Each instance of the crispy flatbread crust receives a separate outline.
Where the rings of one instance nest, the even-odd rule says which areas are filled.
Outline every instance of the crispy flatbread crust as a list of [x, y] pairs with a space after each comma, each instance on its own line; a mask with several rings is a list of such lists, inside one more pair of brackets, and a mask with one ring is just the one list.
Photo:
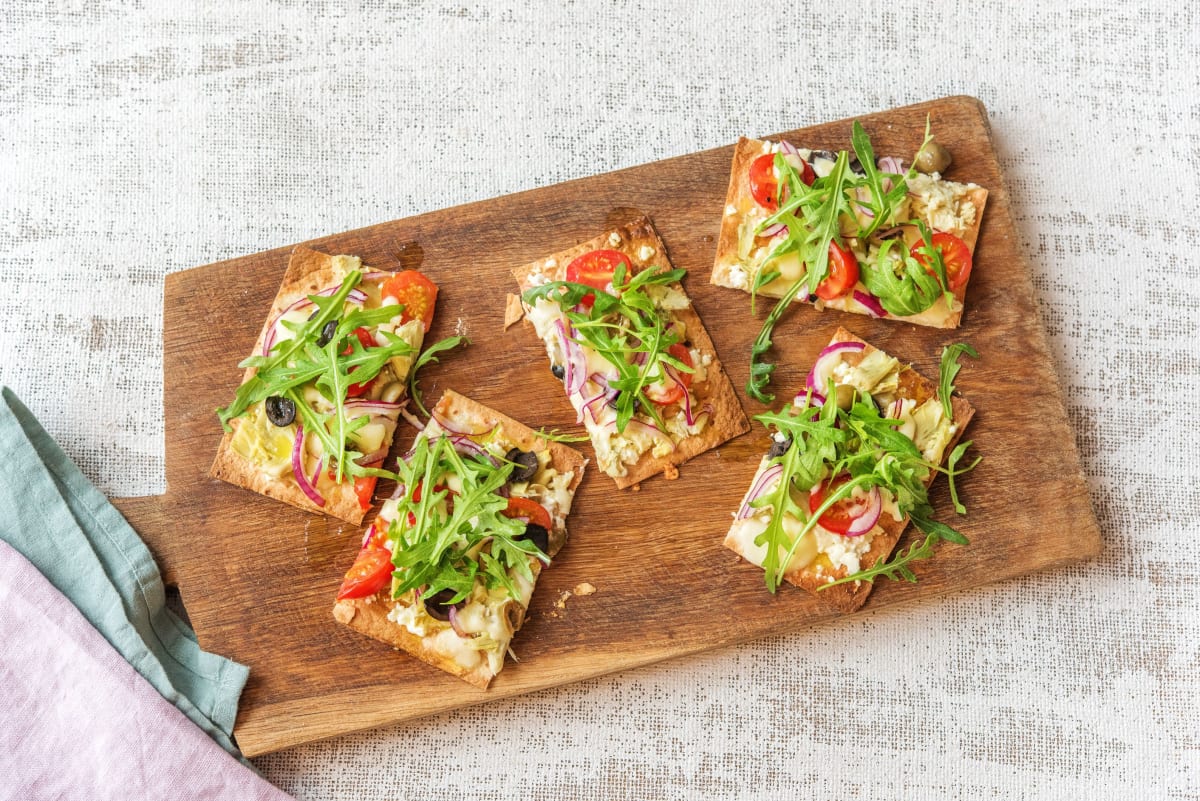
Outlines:
[[[691, 390], [699, 409], [708, 404], [713, 408], [708, 423], [700, 434], [680, 441], [674, 451], [661, 457], [653, 457], [648, 450], [635, 464], [627, 465], [626, 476], [613, 478], [619, 488], [626, 488], [678, 465], [749, 430], [749, 422], [738, 400], [735, 390], [723, 368], [715, 348], [694, 307], [673, 312], [685, 323], [689, 339], [699, 351], [712, 357], [705, 381], [692, 384]], [[666, 249], [649, 219], [643, 217], [573, 247], [512, 270], [523, 292], [533, 287], [529, 280], [530, 273], [540, 272], [551, 280], [565, 280], [567, 266], [575, 257], [597, 249], [615, 249], [630, 257], [633, 273], [654, 266], [672, 269]], [[639, 251], [646, 246], [652, 248], [655, 254], [645, 261], [639, 257]], [[687, 296], [680, 284], [673, 287]]]
[[[357, 525], [361, 524], [366, 512], [359, 503], [351, 481], [335, 486], [323, 493], [327, 504], [321, 507], [312, 502], [292, 480], [283, 481], [264, 474], [237, 454], [231, 447], [233, 432], [225, 432], [209, 472], [212, 477], [312, 512], [329, 515]], [[279, 314], [296, 300], [341, 282], [344, 277], [344, 272], [336, 267], [333, 257], [301, 245], [294, 249], [280, 287], [253, 348], [252, 354], [261, 353], [268, 326]], [[247, 368], [243, 377], [243, 383], [255, 374], [255, 368]], [[235, 427], [241, 423], [236, 418], [229, 423]]]
[[[841, 579], [849, 573], [844, 567], [826, 568], [820, 574], [809, 565], [784, 575], [786, 581], [807, 590], [840, 611], [853, 612], [864, 604], [873, 586], [870, 581], [845, 584], [817, 591], [831, 579]], [[908, 516], [898, 522], [889, 515], [881, 515], [877, 528], [869, 549], [859, 560], [864, 567], [873, 566], [878, 560], [890, 556], [908, 524]], [[899, 375], [899, 396], [915, 400], [918, 405], [938, 394], [938, 386], [908, 366], [903, 366]], [[953, 422], [958, 428], [943, 453], [947, 456], [959, 442], [975, 411], [969, 402], [959, 396], [952, 396]], [[844, 360], [855, 365], [876, 348], [843, 328], [839, 328], [829, 343], [852, 341], [866, 344], [863, 353], [847, 354]], [[744, 554], [735, 538], [728, 535], [723, 544], [744, 558]], [[927, 488], [938, 474], [933, 472], [926, 482]]]
[[[398, 648], [481, 689], [486, 689], [494, 676], [485, 658], [470, 671], [430, 645], [433, 637], [422, 637], [389, 620], [387, 615], [398, 603], [380, 593], [369, 598], [337, 601], [333, 607], [333, 617], [340, 623], [368, 636]], [[560, 472], [573, 471], [574, 475], [568, 487], [573, 497], [582, 479], [587, 460], [577, 451], [565, 445], [538, 437], [533, 430], [509, 417], [476, 402], [451, 390], [447, 390], [432, 411], [444, 419], [458, 417], [458, 413], [465, 412], [502, 426], [506, 437], [523, 450], [550, 453], [550, 465]], [[549, 554], [553, 558], [565, 543], [567, 531], [551, 531]], [[524, 621], [525, 611], [517, 603], [509, 607], [517, 610], [513, 622], [514, 635]], [[535, 586], [543, 566], [538, 560], [531, 560]]]
[[[740, 211], [733, 214], [723, 214], [721, 227], [710, 284], [749, 292], [747, 288], [737, 286], [731, 278], [731, 268], [736, 259], [739, 226], [743, 218], [740, 209], [756, 205], [750, 190], [748, 175], [750, 163], [763, 153], [764, 141], [743, 137], [737, 142], [731, 167], [731, 173], [724, 210], [732, 206]], [[966, 229], [961, 237], [974, 255], [987, 198], [987, 189], [975, 186], [966, 193], [976, 210], [974, 223]], [[939, 326], [923, 321], [918, 316], [910, 317], [890, 316], [886, 318], [923, 325], [948, 329], [958, 328], [961, 320], [966, 292], [970, 277], [954, 294], [960, 309], [950, 313]], [[781, 297], [783, 293], [770, 288], [759, 289], [759, 294], [770, 297]], [[867, 315], [866, 311], [852, 305], [842, 311]], [[811, 303], [806, 299], [797, 298], [795, 302]], [[837, 308], [824, 303], [824, 308]]]

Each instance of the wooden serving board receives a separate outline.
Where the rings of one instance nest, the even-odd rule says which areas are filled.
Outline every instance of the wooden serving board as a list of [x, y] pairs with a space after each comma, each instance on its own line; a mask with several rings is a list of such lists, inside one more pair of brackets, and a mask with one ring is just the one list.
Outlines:
[[[250, 351], [287, 264], [290, 246], [167, 276], [164, 293], [164, 391], [168, 491], [165, 496], [117, 501], [180, 591], [202, 646], [251, 667], [235, 734], [247, 756], [802, 628], [833, 615], [820, 601], [792, 587], [768, 594], [759, 569], [740, 562], [720, 542], [767, 443], [763, 426], [683, 466], [679, 480], [650, 479], [637, 491], [620, 492], [593, 467], [579, 490], [567, 547], [541, 577], [527, 623], [513, 643], [521, 663], [511, 663], [485, 692], [333, 623], [330, 610], [340, 580], [358, 548], [361, 531], [212, 480], [206, 475], [222, 431], [213, 410], [231, 399], [242, 374], [235, 364]], [[968, 433], [984, 463], [960, 484], [970, 515], [955, 522], [973, 543], [968, 547], [947, 546], [917, 569], [919, 584], [879, 583], [866, 609], [973, 587], [1094, 556], [1101, 542], [1035, 301], [1026, 259], [1018, 250], [1009, 201], [983, 105], [971, 98], [954, 97], [861, 118], [879, 154], [911, 155], [921, 138], [928, 113], [938, 139], [955, 155], [949, 178], [978, 182], [990, 191], [962, 329], [944, 332], [797, 305], [776, 331], [774, 392], [788, 399], [839, 324], [935, 377], [942, 345], [965, 339], [977, 347], [983, 358], [965, 364], [957, 384], [979, 411]], [[307, 244], [330, 253], [351, 253], [380, 268], [419, 267], [442, 286], [432, 342], [464, 326], [474, 344], [423, 373], [422, 384], [432, 401], [449, 386], [528, 424], [579, 431], [560, 384], [549, 372], [542, 344], [524, 324], [502, 331], [505, 295], [514, 290], [509, 268], [583, 241], [642, 212], [654, 219], [675, 266], [688, 269], [687, 287], [738, 390], [747, 382], [749, 349], [759, 327], [745, 294], [708, 285], [733, 148], [729, 146], [313, 240]], [[795, 144], [828, 149], [849, 147], [849, 120], [783, 134]], [[557, 605], [562, 593], [585, 581], [596, 593]], [[953, 516], [942, 480], [932, 494], [940, 514]], [[741, 395], [749, 415], [765, 409]]]

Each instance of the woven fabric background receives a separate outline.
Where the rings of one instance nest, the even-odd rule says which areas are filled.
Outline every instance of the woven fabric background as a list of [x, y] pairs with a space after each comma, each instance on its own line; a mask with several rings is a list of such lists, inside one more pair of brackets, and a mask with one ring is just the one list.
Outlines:
[[394, 728], [289, 750], [255, 761], [269, 779], [303, 799], [783, 798], [1200, 799], [1200, 423], [1200, 260], [1200, 4], [1163, 1], [1017, 4], [993, 0], [941, 3], [616, 3], [298, 2], [15, 2], [0, 15], [0, 375], [97, 484], [113, 496], [164, 491], [160, 353], [162, 276], [168, 272], [394, 218], [726, 144], [736, 139], [963, 92], [987, 103], [1021, 232], [1056, 361], [1106, 544], [1092, 563], [894, 611], [867, 614], [810, 631]]

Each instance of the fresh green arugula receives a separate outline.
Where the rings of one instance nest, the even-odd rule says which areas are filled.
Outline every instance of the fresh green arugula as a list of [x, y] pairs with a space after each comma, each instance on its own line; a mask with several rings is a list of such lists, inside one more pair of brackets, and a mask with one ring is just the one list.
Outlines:
[[[967, 539], [950, 527], [933, 519], [925, 482], [933, 470], [947, 475], [953, 491], [953, 479], [975, 467], [957, 468], [957, 464], [969, 442], [956, 449], [947, 468], [928, 463], [910, 439], [895, 429], [896, 421], [882, 416], [869, 396], [858, 395], [848, 410], [840, 410], [835, 403], [813, 406], [810, 392], [804, 403], [756, 416], [757, 420], [781, 433], [790, 446], [771, 462], [782, 467], [778, 482], [750, 505], [755, 508], [770, 507], [772, 516], [765, 530], [754, 541], [765, 549], [764, 568], [766, 585], [773, 593], [782, 581], [788, 565], [804, 537], [812, 531], [822, 514], [858, 489], [876, 487], [891, 494], [902, 514], [908, 514], [917, 526], [932, 538], [927, 549], [931, 554], [934, 541], [943, 540], [965, 544]], [[811, 514], [807, 503], [797, 503], [794, 496], [807, 500], [808, 491], [825, 477], [847, 474], [849, 479], [825, 496], [823, 503]], [[785, 513], [803, 524], [794, 537], [784, 529]], [[885, 572], [861, 571], [839, 582], [870, 579]], [[925, 557], [907, 554], [907, 561]], [[828, 397], [835, 397], [834, 387], [830, 385]]]
[[[497, 493], [507, 483], [514, 464], [500, 459], [496, 464], [483, 455], [464, 456], [456, 452], [450, 439], [444, 434], [435, 439], [419, 436], [410, 457], [399, 463], [397, 481], [404, 488], [386, 534], [393, 542], [393, 599], [415, 588], [430, 596], [447, 589], [454, 591], [453, 604], [470, 596], [478, 578], [489, 589], [503, 587], [511, 598], [520, 599], [520, 593], [510, 577], [510, 571], [532, 582], [531, 555], [547, 564], [551, 559], [529, 539], [521, 539], [527, 524], [502, 515], [508, 500]], [[449, 499], [449, 490], [441, 483], [452, 474], [461, 482], [460, 490]]]
[[939, 297], [946, 295], [948, 307], [953, 295], [948, 288], [945, 263], [941, 251], [932, 244], [930, 231], [921, 220], [913, 221], [920, 233], [923, 241], [917, 250], [925, 261], [918, 260], [911, 252], [906, 251], [902, 240], [886, 239], [879, 242], [878, 251], [874, 260], [866, 260], [860, 264], [860, 278], [869, 291], [876, 296], [886, 311], [899, 316], [915, 315], [931, 307]]
[[[687, 272], [681, 269], [658, 271], [648, 268], [630, 276], [627, 263], [621, 262], [615, 269], [612, 282], [614, 293], [600, 292], [591, 286], [565, 281], [550, 282], [526, 291], [522, 300], [531, 306], [543, 298], [560, 305], [571, 328], [567, 335], [573, 343], [585, 345], [600, 355], [617, 372], [617, 378], [609, 380], [609, 386], [619, 392], [615, 401], [617, 414], [616, 429], [622, 433], [637, 411], [647, 415], [662, 429], [663, 422], [655, 404], [645, 394], [646, 386], [666, 379], [665, 365], [683, 373], [693, 373], [694, 369], [668, 353], [668, 348], [681, 341], [678, 326], [671, 326], [646, 289], [654, 286], [667, 287], [681, 281]], [[595, 298], [590, 308], [581, 304], [587, 295]]]
[[967, 343], [956, 343], [943, 348], [940, 365], [939, 396], [945, 414], [948, 419], [953, 418], [953, 410], [951, 396], [955, 389], [954, 381], [961, 367], [958, 360], [964, 354], [978, 360], [979, 355], [975, 348]]
[[532, 433], [543, 440], [564, 443], [579, 443], [589, 441], [590, 437], [586, 434], [580, 435], [573, 435], [562, 432], [557, 429], [552, 429], [548, 430], [543, 427]]
[[[749, 396], [763, 403], [770, 403], [775, 397], [765, 391], [776, 367], [765, 358], [772, 345], [772, 335], [783, 314], [803, 289], [806, 298], [814, 295], [829, 271], [829, 252], [834, 243], [842, 248], [845, 235], [863, 241], [875, 234], [884, 223], [893, 220], [908, 191], [908, 181], [917, 174], [912, 166], [902, 175], [879, 170], [870, 140], [860, 122], [854, 121], [851, 143], [861, 169], [861, 175], [850, 170], [848, 151], [840, 151], [829, 174], [815, 179], [811, 187], [805, 185], [799, 172], [779, 152], [774, 159], [782, 202], [777, 211], [761, 222], [758, 231], [783, 223], [787, 233], [772, 240], [773, 244], [751, 284], [752, 314], [758, 291], [781, 276], [778, 270], [769, 267], [774, 259], [797, 252], [806, 272], [787, 290], [767, 316], [751, 350], [750, 377], [746, 389]], [[888, 312], [904, 316], [927, 309], [948, 286], [940, 252], [933, 248], [925, 231], [923, 251], [936, 274], [932, 275], [909, 253], [891, 254], [892, 243], [884, 239], [877, 264], [860, 266], [861, 279]], [[917, 156], [933, 141], [927, 117], [925, 135]], [[869, 213], [856, 216], [855, 206]]]
[[431, 415], [423, 403], [422, 395], [417, 382], [417, 374], [420, 369], [430, 363], [438, 363], [439, 359], [436, 354], [450, 350], [461, 345], [465, 346], [471, 344], [469, 339], [463, 336], [456, 335], [443, 339], [425, 349], [414, 363], [410, 371], [408, 388], [409, 394], [417, 408], [427, 419]]

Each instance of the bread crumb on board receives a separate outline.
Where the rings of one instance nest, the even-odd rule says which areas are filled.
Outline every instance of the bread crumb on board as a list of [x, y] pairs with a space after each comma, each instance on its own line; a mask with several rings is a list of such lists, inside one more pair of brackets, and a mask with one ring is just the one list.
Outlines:
[[663, 472], [664, 480], [671, 481], [677, 480], [679, 477], [679, 470], [674, 464], [666, 464]]
[[554, 609], [559, 611], [550, 611], [547, 616], [556, 618], [561, 616], [560, 611], [565, 611], [568, 600], [573, 596], [584, 597], [589, 596], [597, 592], [596, 586], [586, 581], [578, 584], [571, 590], [563, 590], [554, 604]]
[[596, 592], [596, 587], [589, 582], [583, 582], [575, 586], [573, 591], [576, 596], [590, 596]]
[[509, 292], [506, 297], [506, 305], [503, 329], [506, 330], [519, 321], [524, 317], [524, 309], [521, 302], [520, 296]]

